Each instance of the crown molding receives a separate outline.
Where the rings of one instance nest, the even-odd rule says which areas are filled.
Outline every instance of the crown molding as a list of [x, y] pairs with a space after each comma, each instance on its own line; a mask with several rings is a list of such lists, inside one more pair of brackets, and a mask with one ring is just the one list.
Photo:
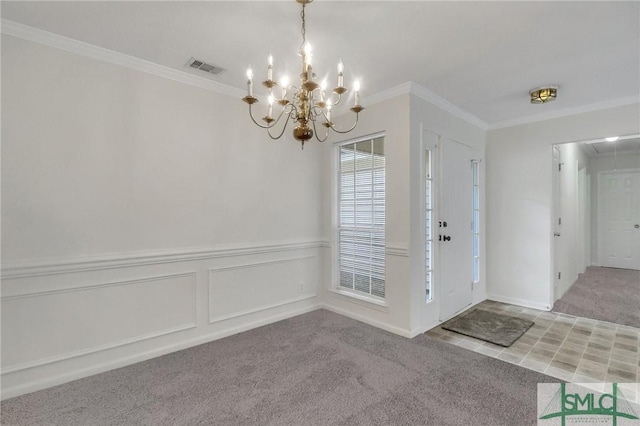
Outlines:
[[[246, 94], [243, 90], [183, 71], [161, 65], [132, 56], [39, 29], [5, 19], [0, 19], [0, 33], [56, 48], [105, 62], [135, 70], [236, 98], [241, 98]], [[640, 97], [632, 96], [604, 102], [570, 108], [518, 118], [496, 122], [488, 123], [482, 120], [415, 82], [410, 81], [376, 93], [366, 98], [364, 103], [371, 105], [385, 101], [404, 94], [411, 94], [483, 130], [493, 130], [589, 112], [640, 103]]]
[[233, 97], [240, 98], [244, 96], [244, 91], [221, 83], [168, 67], [108, 49], [42, 30], [1, 18], [0, 33], [56, 48], [112, 64], [121, 66], [204, 89]]
[[452, 103], [449, 101], [417, 83], [413, 82], [409, 82], [411, 90], [411, 94], [446, 111], [455, 116], [483, 130], [487, 130], [489, 126], [486, 122], [480, 119], [474, 115]]
[[640, 104], [640, 96], [630, 96], [622, 98], [591, 104], [557, 110], [525, 117], [502, 121], [498, 122], [490, 123], [487, 130], [495, 130], [520, 125], [534, 123], [559, 118], [618, 107], [636, 104]]
[[406, 94], [411, 94], [471, 124], [483, 130], [487, 130], [490, 125], [474, 115], [453, 104], [444, 98], [434, 93], [423, 86], [413, 81], [410, 81], [374, 94], [365, 99], [366, 104], [370, 105], [391, 99], [398, 96]]

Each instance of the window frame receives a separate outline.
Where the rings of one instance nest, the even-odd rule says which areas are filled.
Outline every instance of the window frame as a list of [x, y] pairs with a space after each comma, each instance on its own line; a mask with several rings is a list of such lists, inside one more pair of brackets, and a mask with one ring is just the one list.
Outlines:
[[[365, 292], [341, 286], [340, 283], [341, 261], [341, 253], [340, 234], [341, 230], [350, 229], [358, 229], [355, 223], [353, 227], [341, 225], [340, 211], [342, 195], [341, 187], [342, 177], [341, 150], [348, 145], [354, 145], [361, 142], [373, 141], [377, 139], [381, 139], [386, 152], [386, 135], [383, 131], [378, 133], [372, 134], [336, 143], [334, 145], [335, 152], [333, 156], [334, 163], [333, 184], [333, 195], [332, 200], [333, 210], [332, 214], [333, 242], [333, 264], [332, 285], [330, 290], [336, 293], [371, 303], [375, 305], [386, 306], [386, 202], [387, 195], [386, 190], [386, 153], [385, 153], [384, 176], [384, 202], [385, 216], [383, 225], [381, 226], [383, 233], [383, 268], [382, 272], [385, 298], [371, 293], [371, 285], [368, 292]], [[361, 231], [381, 230], [379, 225], [368, 224], [359, 228]]]

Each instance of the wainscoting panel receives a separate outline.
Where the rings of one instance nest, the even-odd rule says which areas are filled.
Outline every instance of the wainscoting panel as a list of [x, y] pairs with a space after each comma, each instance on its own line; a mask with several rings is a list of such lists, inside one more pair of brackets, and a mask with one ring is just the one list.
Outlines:
[[317, 256], [302, 256], [276, 260], [243, 264], [228, 267], [210, 268], [209, 273], [209, 322], [213, 323], [254, 313], [275, 307], [315, 297], [318, 278]]
[[178, 331], [196, 327], [196, 272], [154, 277], [46, 292], [2, 298], [2, 373], [15, 371], [86, 354]]
[[322, 243], [314, 241], [247, 246], [220, 247], [156, 252], [111, 254], [103, 257], [16, 262], [2, 265], [1, 325], [2, 342], [1, 365], [2, 399], [42, 389], [214, 340], [319, 308], [316, 295], [321, 281]]

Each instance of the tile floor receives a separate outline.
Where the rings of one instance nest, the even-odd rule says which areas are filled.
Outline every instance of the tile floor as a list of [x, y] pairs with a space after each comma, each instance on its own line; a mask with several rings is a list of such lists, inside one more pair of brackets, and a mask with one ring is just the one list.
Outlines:
[[640, 329], [611, 323], [515, 306], [492, 301], [486, 301], [474, 307], [507, 315], [528, 319], [536, 323], [524, 335], [510, 347], [506, 348], [443, 329], [439, 326], [427, 332], [427, 335], [456, 345], [573, 383], [591, 383], [597, 390], [597, 384], [617, 382], [629, 401], [640, 401]]

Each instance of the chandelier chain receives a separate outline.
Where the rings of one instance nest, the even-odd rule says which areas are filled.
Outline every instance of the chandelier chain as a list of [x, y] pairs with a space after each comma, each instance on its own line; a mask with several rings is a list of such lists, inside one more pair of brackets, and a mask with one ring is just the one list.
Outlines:
[[306, 31], [305, 10], [305, 5], [303, 2], [302, 6], [301, 15], [300, 13], [301, 19], [301, 23], [302, 21], [301, 28], [302, 38], [301, 51], [302, 49], [303, 51], [306, 40]]

